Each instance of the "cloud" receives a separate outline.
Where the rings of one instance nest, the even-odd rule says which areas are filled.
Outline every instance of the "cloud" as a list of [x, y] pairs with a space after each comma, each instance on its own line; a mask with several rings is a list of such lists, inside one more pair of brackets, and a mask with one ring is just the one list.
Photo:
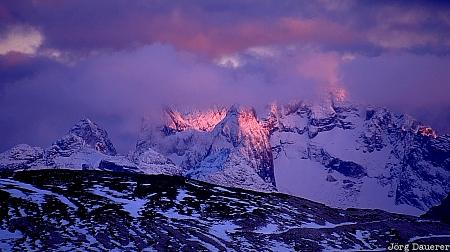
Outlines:
[[15, 26], [9, 28], [0, 38], [0, 55], [4, 55], [13, 52], [17, 53], [30, 54], [35, 54], [36, 52], [43, 42], [44, 39], [42, 34], [33, 27]]
[[[72, 65], [61, 64], [56, 67], [46, 64], [35, 74], [19, 80], [0, 91], [0, 132], [10, 132], [2, 136], [2, 149], [22, 141], [45, 146], [64, 133], [74, 122], [84, 117], [90, 117], [106, 126], [122, 152], [131, 149], [137, 136], [140, 118], [147, 114], [157, 119], [163, 105], [200, 108], [220, 104], [228, 105], [234, 103], [263, 107], [276, 99], [287, 100], [314, 97], [319, 82], [305, 74], [296, 72], [296, 57], [281, 58], [283, 64], [288, 64], [293, 67], [271, 64], [272, 58], [264, 62], [248, 60], [248, 64], [235, 70], [214, 64], [207, 58], [190, 53], [181, 53], [169, 46], [155, 44], [133, 50], [90, 56]], [[9, 125], [15, 125], [21, 130], [12, 130]]]
[[122, 0], [96, 1], [79, 0], [81, 1], [33, 1], [27, 2], [7, 1], [1, 5], [0, 21], [6, 24], [22, 23], [39, 28], [45, 38], [44, 47], [79, 54], [89, 54], [95, 52], [128, 49], [155, 43], [169, 44], [180, 50], [204, 54], [215, 57], [234, 54], [254, 47], [283, 46], [291, 45], [304, 46], [309, 45], [320, 46], [323, 50], [368, 55], [376, 55], [392, 50], [419, 53], [425, 51], [436, 54], [444, 54], [449, 52], [450, 23], [450, 5], [434, 1], [424, 2], [398, 1], [394, 3], [382, 1], [371, 2], [359, 1], [284, 1], [280, 3], [276, 1], [247, 1], [243, 3], [239, 1], [196, 1], [192, 5], [179, 1], [141, 1], [131, 2]]
[[[331, 90], [358, 101], [391, 107], [399, 111], [414, 114], [432, 124], [440, 118], [448, 118], [449, 91], [450, 6], [441, 2], [333, 1], [206, 1], [200, 0], [188, 3], [181, 1], [128, 1], [124, 0], [76, 1], [7, 1], [0, 2], [0, 115], [1, 149], [23, 142], [45, 146], [61, 135], [75, 122], [83, 117], [90, 117], [107, 127], [121, 151], [132, 149], [136, 136], [140, 119], [145, 113], [158, 117], [160, 107], [167, 104], [202, 107], [218, 104], [238, 103], [262, 106], [275, 100], [287, 102], [293, 99], [315, 99]], [[448, 132], [450, 122], [443, 124], [441, 119], [438, 126]], [[436, 116], [423, 116], [426, 109], [435, 112]]]

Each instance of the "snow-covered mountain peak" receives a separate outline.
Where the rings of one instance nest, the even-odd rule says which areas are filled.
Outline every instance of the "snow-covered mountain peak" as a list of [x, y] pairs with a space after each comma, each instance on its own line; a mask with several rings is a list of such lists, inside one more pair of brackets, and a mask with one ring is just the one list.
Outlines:
[[180, 112], [174, 109], [166, 110], [169, 119], [165, 125], [153, 125], [149, 123], [144, 127], [137, 144], [136, 153], [139, 155], [148, 149], [152, 149], [167, 156], [178, 166], [182, 168], [185, 176], [207, 181], [223, 185], [262, 190], [274, 190], [275, 182], [274, 178], [271, 151], [267, 130], [257, 121], [255, 109], [234, 105], [226, 109], [222, 108], [202, 111]]
[[[435, 189], [427, 189], [436, 176], [424, 177], [423, 171], [432, 166], [438, 178], [450, 176], [445, 170], [447, 156], [446, 138], [440, 138], [429, 128], [425, 127], [408, 115], [396, 114], [385, 108], [352, 104], [344, 100], [328, 99], [316, 103], [305, 101], [296, 101], [285, 104], [273, 103], [268, 107], [267, 116], [259, 117], [253, 108], [235, 105], [222, 109], [220, 115], [208, 130], [193, 126], [192, 119], [208, 113], [195, 111], [181, 112], [172, 111], [172, 122], [178, 123], [165, 125], [143, 135], [138, 145], [145, 149], [151, 147], [167, 156], [184, 170], [184, 175], [220, 184], [257, 189], [266, 188], [260, 179], [273, 185], [278, 185], [279, 190], [342, 207], [378, 207], [389, 210], [412, 213], [424, 210], [438, 202], [444, 193], [450, 189], [441, 178]], [[383, 190], [376, 202], [365, 202], [369, 194]], [[236, 179], [236, 170], [239, 175], [252, 177], [253, 187], [246, 181], [242, 182]], [[417, 188], [435, 196], [417, 193]], [[334, 197], [328, 197], [334, 191], [339, 192]], [[415, 182], [407, 182], [408, 177]]]
[[226, 115], [221, 122], [217, 124], [213, 131], [216, 137], [220, 135], [221, 136], [225, 137], [226, 140], [232, 143], [235, 148], [244, 140], [248, 140], [258, 135], [257, 132], [263, 130], [264, 130], [262, 126], [257, 119], [255, 110], [251, 107], [239, 107], [236, 105], [232, 105], [228, 110]]
[[165, 111], [166, 118], [165, 122], [168, 127], [174, 130], [179, 131], [183, 131], [188, 129], [192, 129], [202, 131], [210, 131], [226, 116], [227, 110], [222, 107], [213, 107], [212, 109], [202, 110], [195, 109], [188, 111], [184, 111], [174, 108], [166, 108]]
[[[446, 181], [450, 176], [449, 168], [450, 160], [449, 148], [446, 144], [448, 137], [440, 137], [431, 129], [407, 115], [394, 113], [385, 108], [357, 105], [346, 102], [332, 103], [328, 107], [325, 103], [311, 104], [304, 102], [297, 102], [271, 108], [265, 123], [270, 133], [270, 139], [273, 151], [275, 171], [278, 189], [282, 191], [341, 207], [377, 207], [388, 210], [416, 214], [438, 203], [450, 188]], [[312, 178], [316, 178], [312, 185]]]
[[56, 141], [49, 147], [44, 149], [23, 144], [18, 145], [5, 152], [0, 153], [0, 169], [15, 170], [50, 168], [83, 169], [94, 169], [135, 172], [141, 173], [178, 175], [181, 173], [180, 168], [173, 164], [171, 160], [151, 149], [144, 150], [137, 156], [124, 157], [117, 154], [113, 145], [108, 136], [107, 132], [89, 119], [83, 119], [71, 128], [68, 133]]
[[70, 129], [69, 134], [61, 139], [62, 141], [67, 140], [71, 141], [74, 140], [82, 140], [81, 145], [92, 148], [104, 154], [113, 156], [117, 154], [117, 152], [108, 136], [107, 132], [89, 119], [82, 119]]

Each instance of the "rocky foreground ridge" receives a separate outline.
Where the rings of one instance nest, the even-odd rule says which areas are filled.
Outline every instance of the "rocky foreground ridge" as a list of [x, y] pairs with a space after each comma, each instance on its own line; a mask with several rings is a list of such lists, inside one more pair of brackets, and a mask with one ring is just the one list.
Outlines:
[[317, 251], [384, 251], [391, 243], [450, 244], [450, 225], [439, 222], [411, 216], [388, 213], [380, 210], [336, 209], [307, 200], [279, 193], [265, 193], [219, 186], [175, 176], [112, 172], [51, 169], [13, 172], [0, 172], [0, 249], [7, 251], [108, 251], [112, 250], [129, 251]]

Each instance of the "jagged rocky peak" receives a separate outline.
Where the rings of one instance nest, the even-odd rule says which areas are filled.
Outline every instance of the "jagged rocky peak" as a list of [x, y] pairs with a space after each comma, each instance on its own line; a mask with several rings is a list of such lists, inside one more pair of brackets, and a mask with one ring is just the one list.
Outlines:
[[218, 184], [258, 190], [275, 190], [275, 180], [273, 174], [273, 165], [270, 144], [267, 131], [258, 120], [254, 109], [235, 105], [227, 108], [215, 107], [210, 110], [186, 110], [182, 112], [172, 109], [165, 111], [168, 119], [160, 126], [145, 122], [137, 144], [135, 156], [142, 155], [146, 150], [151, 149], [163, 154], [174, 162], [176, 166], [181, 167], [183, 171], [183, 175], [194, 178]]
[[396, 114], [385, 108], [376, 107], [368, 106], [366, 110], [365, 120], [371, 123], [370, 125], [375, 125], [381, 128], [393, 128], [400, 129], [403, 131], [417, 131], [419, 123], [411, 117], [407, 115], [403, 114]]
[[53, 157], [58, 156], [68, 157], [75, 153], [84, 148], [92, 149], [98, 152], [106, 155], [115, 156], [117, 153], [105, 130], [101, 128], [95, 123], [88, 119], [81, 119], [78, 123], [74, 125], [66, 135], [54, 142], [47, 152], [48, 159]]
[[95, 169], [126, 172], [154, 174], [181, 175], [181, 169], [177, 166], [168, 158], [158, 153], [152, 149], [143, 149], [142, 151], [133, 153], [128, 157], [118, 155], [105, 130], [101, 129], [99, 126], [88, 119], [83, 119], [70, 129], [69, 133], [53, 143], [51, 146], [45, 149], [38, 147], [34, 147], [24, 144], [18, 145], [4, 153], [0, 153], [0, 169], [15, 170], [19, 170], [49, 168], [80, 169], [87, 170]]
[[268, 111], [267, 116], [261, 120], [261, 123], [266, 130], [270, 133], [272, 133], [272, 131], [278, 129], [279, 126], [278, 121], [279, 123], [279, 118], [281, 114], [281, 110], [277, 103], [274, 102], [274, 103], [269, 104], [267, 109]]
[[255, 110], [250, 107], [239, 107], [236, 105], [232, 105], [228, 110], [223, 120], [215, 127], [214, 131], [223, 136], [229, 141], [236, 147], [245, 139], [250, 140], [249, 137], [253, 137], [253, 133], [263, 130], [257, 119]]
[[215, 106], [213, 108], [205, 110], [193, 109], [187, 109], [181, 110], [174, 107], [168, 107], [165, 109], [166, 121], [166, 126], [173, 130], [180, 131], [189, 129], [193, 129], [203, 131], [211, 131], [225, 116], [227, 111], [225, 107]]
[[285, 104], [280, 104], [274, 103], [269, 106], [267, 116], [262, 120], [265, 127], [271, 134], [276, 131], [291, 132], [300, 134], [307, 133], [310, 139], [316, 137], [320, 132], [329, 131], [335, 128], [350, 129], [354, 129], [354, 120], [360, 117], [360, 113], [357, 107], [346, 102], [329, 100], [326, 100], [318, 103], [314, 103], [306, 101], [295, 101]]
[[117, 154], [116, 150], [113, 145], [108, 136], [107, 132], [89, 119], [82, 119], [75, 125], [70, 129], [69, 133], [79, 137], [83, 140], [85, 145], [91, 147], [100, 152], [107, 155], [113, 155], [113, 156]]
[[43, 149], [39, 147], [32, 147], [23, 144], [16, 146], [0, 155], [1, 168], [8, 169], [27, 169], [31, 168], [35, 169], [42, 168], [71, 168], [80, 169], [85, 167], [90, 168], [98, 168], [99, 162], [103, 159], [109, 157], [116, 156], [117, 152], [109, 138], [107, 132], [89, 119], [83, 119], [71, 128], [68, 133], [53, 143], [50, 147]]
[[213, 132], [216, 139], [215, 144], [212, 145], [213, 149], [216, 146], [222, 147], [222, 141], [218, 141], [217, 139], [223, 139], [232, 144], [233, 147], [238, 149], [238, 151], [246, 161], [256, 172], [265, 181], [275, 186], [273, 159], [269, 137], [269, 133], [262, 123], [258, 120], [255, 109], [251, 107], [240, 107], [237, 105], [233, 105], [228, 109], [226, 117], [217, 125]]

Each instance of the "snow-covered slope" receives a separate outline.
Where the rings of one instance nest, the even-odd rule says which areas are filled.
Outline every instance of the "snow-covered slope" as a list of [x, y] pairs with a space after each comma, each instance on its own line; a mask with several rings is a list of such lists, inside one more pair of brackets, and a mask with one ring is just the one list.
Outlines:
[[101, 171], [57, 170], [25, 171], [13, 173], [0, 173], [0, 250], [5, 251], [231, 251], [384, 251], [390, 243], [449, 244], [450, 228], [448, 224], [421, 219], [417, 217], [394, 214], [377, 210], [337, 209], [303, 199], [277, 193], [261, 193], [233, 188], [227, 188], [174, 176], [114, 173]]
[[170, 160], [155, 151], [149, 150], [140, 158], [135, 160], [122, 156], [118, 155], [106, 131], [88, 119], [83, 119], [73, 126], [67, 134], [53, 143], [49, 148], [43, 149], [39, 147], [32, 147], [25, 144], [20, 144], [5, 152], [0, 154], [0, 169], [16, 170], [31, 169], [54, 168], [85, 169], [97, 169], [118, 171], [139, 172], [154, 174], [180, 174], [180, 169], [173, 164]]
[[423, 126], [407, 115], [397, 115], [383, 108], [360, 106], [330, 100], [317, 104], [298, 102], [285, 105], [272, 105], [267, 116], [257, 116], [253, 109], [233, 106], [227, 109], [217, 108], [206, 111], [180, 112], [173, 109], [167, 110], [167, 119], [164, 125], [145, 124], [137, 145], [137, 152], [147, 148], [152, 148], [168, 157], [183, 169], [183, 175], [223, 185], [262, 190], [272, 189], [276, 185], [277, 190], [328, 204], [335, 207], [349, 207], [378, 208], [390, 211], [417, 215], [440, 202], [450, 190], [448, 182], [450, 175], [450, 138], [446, 136], [438, 136], [431, 128]]

